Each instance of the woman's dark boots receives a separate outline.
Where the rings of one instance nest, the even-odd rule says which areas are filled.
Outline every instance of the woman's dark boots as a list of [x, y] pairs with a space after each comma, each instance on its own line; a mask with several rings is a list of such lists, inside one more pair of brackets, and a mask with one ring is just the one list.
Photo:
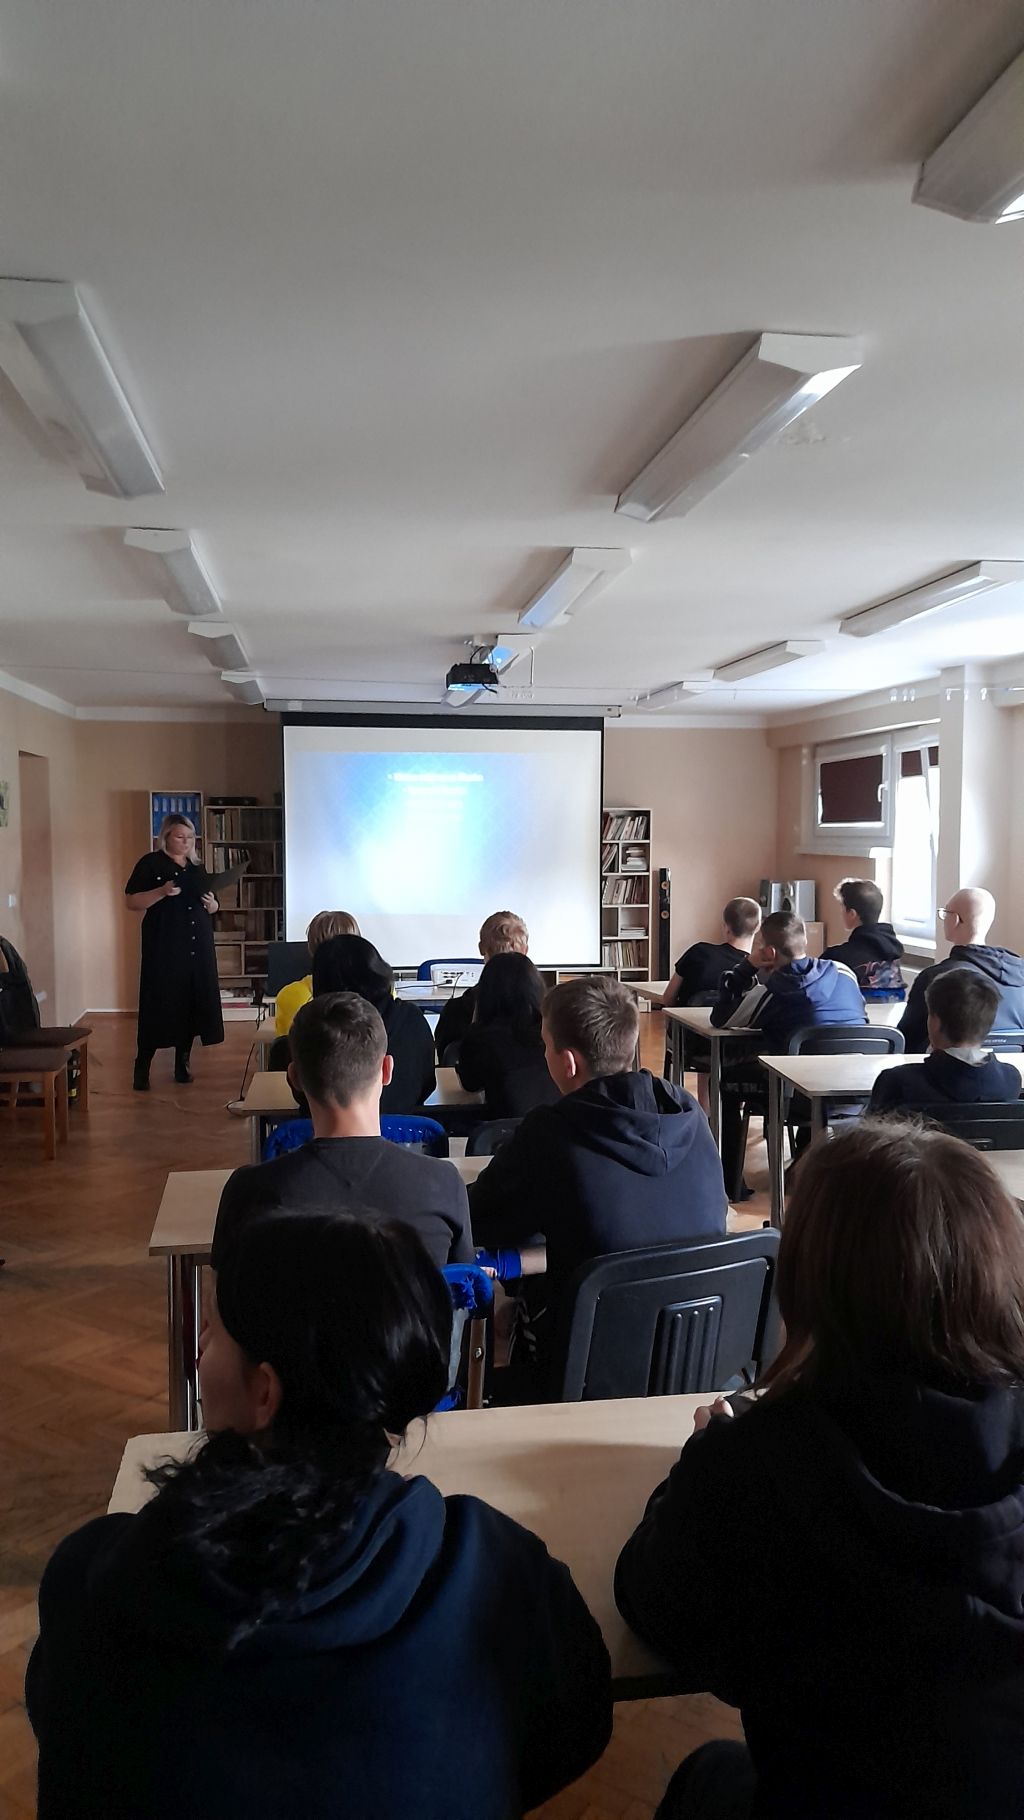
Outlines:
[[133, 1090], [140, 1092], [148, 1091], [150, 1087], [150, 1074], [151, 1056], [143, 1056], [140, 1052], [135, 1059], [133, 1078]]
[[175, 1053], [174, 1079], [177, 1084], [191, 1084], [193, 1077], [189, 1064], [190, 1058], [190, 1049], [177, 1049]]

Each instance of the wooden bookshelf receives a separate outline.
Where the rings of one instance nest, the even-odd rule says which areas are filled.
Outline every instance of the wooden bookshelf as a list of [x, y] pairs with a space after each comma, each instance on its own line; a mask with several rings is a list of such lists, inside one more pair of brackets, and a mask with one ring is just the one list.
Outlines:
[[652, 904], [651, 811], [647, 808], [605, 807], [602, 820], [602, 962], [621, 979], [637, 983], [651, 979]]
[[221, 804], [208, 802], [204, 816], [205, 862], [210, 873], [224, 872], [248, 857], [248, 869], [238, 881], [219, 892], [220, 911], [213, 930], [221, 991], [255, 995], [266, 979], [268, 943], [283, 938], [283, 885], [282, 810], [278, 804]]

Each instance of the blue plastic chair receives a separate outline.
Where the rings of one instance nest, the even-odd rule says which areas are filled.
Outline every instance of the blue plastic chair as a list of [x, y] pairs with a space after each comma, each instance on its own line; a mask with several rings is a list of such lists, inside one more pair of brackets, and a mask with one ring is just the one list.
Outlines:
[[494, 1294], [493, 1280], [476, 1264], [455, 1264], [444, 1267], [442, 1271], [452, 1301], [453, 1317], [448, 1391], [437, 1407], [438, 1413], [457, 1408], [462, 1404], [462, 1392], [457, 1382], [466, 1322], [470, 1323], [468, 1371], [465, 1406], [471, 1410], [483, 1407], [484, 1370], [486, 1358], [485, 1323], [493, 1308]]
[[[419, 1149], [430, 1156], [445, 1157], [449, 1155], [448, 1135], [443, 1126], [433, 1119], [403, 1115], [383, 1115], [381, 1119], [381, 1133], [388, 1141]], [[310, 1141], [315, 1133], [310, 1119], [295, 1118], [282, 1121], [270, 1130], [263, 1143], [262, 1160], [267, 1161], [291, 1152]]]
[[416, 977], [418, 981], [430, 981], [432, 967], [439, 965], [463, 968], [478, 967], [482, 964], [479, 955], [471, 959], [460, 957], [453, 958], [441, 957], [426, 960], [418, 966]]

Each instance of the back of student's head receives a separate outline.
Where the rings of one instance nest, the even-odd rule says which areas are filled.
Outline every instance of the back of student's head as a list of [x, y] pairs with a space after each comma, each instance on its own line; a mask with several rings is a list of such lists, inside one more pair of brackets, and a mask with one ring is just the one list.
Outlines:
[[804, 920], [792, 913], [776, 912], [766, 917], [761, 926], [761, 936], [763, 943], [788, 960], [801, 958], [806, 954], [807, 938]]
[[994, 1023], [1000, 1002], [999, 990], [974, 969], [962, 967], [938, 974], [926, 989], [925, 996], [928, 1013], [937, 1020], [951, 1047], [967, 1046], [976, 1047], [983, 1043]]
[[392, 971], [372, 943], [361, 937], [352, 935], [337, 935], [321, 943], [313, 954], [312, 969], [312, 988], [314, 996], [330, 992], [347, 992], [359, 994], [384, 1015], [391, 1007], [394, 978]]
[[734, 938], [741, 939], [756, 932], [761, 922], [761, 907], [756, 901], [748, 897], [735, 897], [726, 904], [722, 913], [722, 919], [725, 927]]
[[314, 916], [308, 926], [306, 940], [311, 955], [325, 942], [337, 936], [360, 936], [360, 929], [354, 916], [345, 911], [322, 911]]
[[380, 1013], [363, 997], [352, 992], [331, 992], [314, 997], [297, 1011], [289, 1035], [291, 1057], [301, 1088], [309, 1099], [323, 1105], [335, 1104], [344, 1108], [380, 1084], [382, 1063], [387, 1047], [387, 1035]]
[[800, 1162], [783, 1232], [778, 1265], [779, 1306], [788, 1331], [786, 1348], [772, 1375], [778, 1387], [798, 1380], [854, 1383], [896, 1373], [931, 1382], [1024, 1380], [1024, 1219], [982, 1154], [940, 1130], [907, 1121], [865, 1119], [830, 1140], [812, 1145]]
[[526, 954], [528, 949], [529, 933], [525, 922], [514, 912], [503, 910], [491, 914], [484, 920], [479, 933], [479, 950], [485, 961], [501, 954], [514, 953]]
[[847, 912], [856, 913], [862, 926], [869, 927], [875, 925], [880, 919], [883, 906], [883, 895], [878, 885], [871, 880], [848, 878], [839, 882], [833, 894]]
[[386, 1467], [392, 1441], [437, 1405], [447, 1389], [452, 1309], [443, 1279], [411, 1228], [362, 1208], [345, 1213], [326, 1210], [265, 1214], [247, 1225], [221, 1254], [208, 1348], [200, 1363], [201, 1382], [206, 1369], [213, 1403], [213, 1347], [223, 1347], [222, 1330], [250, 1367], [270, 1367], [281, 1396], [268, 1425], [248, 1434], [212, 1420], [210, 1438], [191, 1462], [158, 1467], [148, 1475], [160, 1494], [176, 1547], [242, 1595], [229, 1643], [234, 1644], [270, 1619], [287, 1616], [326, 1563], [339, 1556], [355, 1506]]
[[632, 1070], [639, 1033], [639, 1013], [635, 993], [612, 976], [590, 975], [567, 980], [549, 990], [543, 1002], [543, 1019], [551, 1042], [557, 1051], [573, 1050], [581, 1057], [590, 1076], [599, 1076]]
[[541, 1010], [545, 993], [544, 983], [535, 965], [523, 952], [508, 952], [493, 956], [484, 966], [476, 989], [474, 1019], [478, 1025], [508, 1025], [519, 1030], [540, 1032]]

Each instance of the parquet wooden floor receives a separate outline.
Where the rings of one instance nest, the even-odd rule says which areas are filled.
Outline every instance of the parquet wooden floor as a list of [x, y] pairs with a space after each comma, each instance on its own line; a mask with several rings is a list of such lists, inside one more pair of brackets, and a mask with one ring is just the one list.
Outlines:
[[[224, 1047], [196, 1053], [196, 1083], [177, 1088], [170, 1078], [170, 1054], [157, 1058], [149, 1096], [131, 1093], [134, 1024], [126, 1018], [92, 1017], [92, 1111], [87, 1119], [72, 1109], [70, 1142], [47, 1164], [33, 1116], [0, 1120], [0, 1281], [0, 1820], [31, 1820], [35, 1812], [35, 1751], [22, 1702], [24, 1669], [36, 1628], [35, 1588], [50, 1552], [65, 1533], [104, 1509], [126, 1438], [167, 1427], [164, 1272], [145, 1251], [167, 1169], [230, 1166], [247, 1160], [247, 1130], [223, 1110], [239, 1088], [252, 1039], [252, 1025], [229, 1024]], [[738, 1735], [737, 1716], [708, 1696], [621, 1705], [609, 1750], [591, 1773], [537, 1812], [547, 1820], [650, 1820], [675, 1763], [707, 1737]], [[660, 1070], [663, 1042], [660, 1015], [643, 1018], [645, 1063]]]

